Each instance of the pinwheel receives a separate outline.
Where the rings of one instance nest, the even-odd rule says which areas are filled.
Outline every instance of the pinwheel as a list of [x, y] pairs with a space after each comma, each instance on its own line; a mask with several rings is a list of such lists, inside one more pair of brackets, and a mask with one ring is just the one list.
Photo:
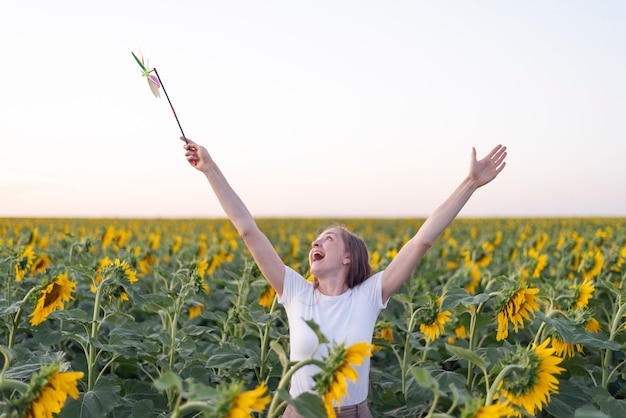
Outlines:
[[132, 52], [131, 52], [136, 61], [142, 69], [142, 75], [146, 77], [150, 88], [154, 96], [158, 98], [161, 96], [159, 90], [161, 86], [160, 80], [159, 80], [158, 76], [150, 74], [154, 69], [149, 71], [146, 67], [148, 63], [144, 64], [143, 56], [141, 53], [139, 54], [141, 58], [139, 58]]
[[138, 64], [141, 68], [142, 72], [142, 76], [146, 76], [151, 91], [156, 98], [160, 98], [160, 89], [162, 88], [165, 95], [176, 120], [182, 135], [187, 144], [187, 140], [177, 116], [168, 95], [157, 71], [155, 67], [149, 70], [146, 68], [148, 67], [147, 63], [144, 65], [143, 57], [141, 53], [139, 54], [141, 58], [137, 57], [133, 51], [131, 53]]

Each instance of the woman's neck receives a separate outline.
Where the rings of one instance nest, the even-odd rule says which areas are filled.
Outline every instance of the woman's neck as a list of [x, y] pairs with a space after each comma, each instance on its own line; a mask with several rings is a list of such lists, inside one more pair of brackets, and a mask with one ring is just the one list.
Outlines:
[[345, 282], [345, 279], [341, 278], [327, 279], [322, 279], [318, 278], [318, 290], [323, 294], [329, 296], [337, 296], [342, 294], [346, 292], [349, 288]]

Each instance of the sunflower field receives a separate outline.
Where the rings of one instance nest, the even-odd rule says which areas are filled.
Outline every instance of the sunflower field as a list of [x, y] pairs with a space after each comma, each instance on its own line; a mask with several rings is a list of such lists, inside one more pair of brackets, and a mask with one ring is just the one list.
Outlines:
[[[380, 314], [372, 346], [334, 346], [326, 360], [290, 363], [286, 316], [228, 219], [30, 219], [0, 218], [0, 417], [280, 417], [288, 402], [306, 417], [324, 417], [332, 398], [341, 394], [341, 382], [351, 377], [352, 366], [371, 354], [370, 405], [374, 417], [492, 417], [621, 418], [626, 416], [626, 219], [608, 218], [458, 219], [444, 232], [411, 277]], [[382, 270], [420, 226], [424, 219], [258, 219], [258, 224], [271, 240], [287, 265], [308, 277], [308, 251], [315, 236], [329, 224], [343, 224], [367, 242], [374, 271]], [[291, 400], [286, 392], [290, 375], [305, 363], [320, 366], [316, 391]], [[326, 338], [318, 332], [320, 345]]]

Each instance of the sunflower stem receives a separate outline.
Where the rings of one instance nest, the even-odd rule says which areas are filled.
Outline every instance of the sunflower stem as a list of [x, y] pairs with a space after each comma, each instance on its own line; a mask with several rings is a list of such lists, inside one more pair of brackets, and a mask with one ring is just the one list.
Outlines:
[[[285, 389], [289, 383], [293, 374], [301, 368], [307, 365], [316, 365], [321, 368], [325, 366], [325, 363], [319, 360], [314, 359], [313, 357], [309, 357], [309, 358], [301, 361], [295, 364], [283, 375], [275, 392], [269, 407], [267, 418], [272, 418], [278, 416], [280, 409], [281, 404], [279, 404], [279, 396], [278, 394], [281, 389]], [[316, 353], [317, 349], [312, 352]]]
[[0, 346], [0, 352], [3, 356], [4, 358], [4, 362], [2, 367], [2, 371], [0, 373], [0, 382], [2, 382], [4, 378], [5, 373], [11, 360], [11, 357], [8, 351], [8, 349], [6, 349], [2, 346]]
[[[470, 328], [468, 346], [469, 351], [475, 351], [476, 341], [476, 323], [478, 317], [485, 305], [485, 302], [481, 302], [478, 306], [474, 312], [470, 311]], [[471, 384], [473, 377], [473, 363], [468, 359], [467, 380], [467, 385], [471, 390]]]
[[[260, 367], [259, 376], [259, 380], [263, 381], [265, 377], [265, 371], [267, 359], [267, 347], [269, 339], [269, 333], [271, 326], [271, 321], [266, 322], [264, 331], [261, 337]], [[269, 310], [270, 316], [274, 312], [276, 305], [278, 297], [275, 295]]]
[[206, 413], [210, 413], [214, 412], [209, 406], [206, 401], [190, 401], [192, 402], [187, 402], [181, 406], [176, 408], [172, 413], [171, 418], [179, 418], [184, 416], [186, 412], [197, 411], [201, 411]]
[[11, 379], [5, 379], [0, 374], [0, 391], [7, 390], [17, 390], [23, 394], [27, 392], [29, 388], [29, 385], [23, 382], [17, 380]]
[[433, 390], [433, 400], [428, 412], [425, 418], [429, 418], [432, 417], [438, 402], [439, 396], [439, 391], [437, 390]]
[[[617, 301], [616, 305], [619, 307], [613, 316], [610, 326], [610, 331], [608, 339], [610, 342], [614, 341], [616, 335], [621, 325], [622, 318], [626, 310], [626, 303], [622, 304], [621, 295], [617, 294]], [[602, 388], [607, 389], [610, 379], [613, 375], [613, 371], [609, 372], [611, 361], [612, 363], [612, 349], [607, 348], [603, 359], [602, 370]]]
[[22, 306], [28, 299], [33, 292], [40, 289], [39, 285], [30, 289], [22, 300], [21, 304], [16, 313], [13, 319], [11, 329], [10, 328], [7, 344], [8, 349], [12, 349], [14, 344], [16, 332], [17, 328], [18, 328], [20, 319], [23, 312]]
[[519, 370], [523, 371], [524, 367], [514, 364], [513, 365], [509, 365], [503, 368], [497, 376], [491, 386], [487, 395], [485, 405], [488, 406], [492, 404], [495, 395], [498, 388], [500, 384], [504, 379], [508, 373], [514, 370]]
[[95, 370], [97, 358], [96, 352], [95, 341], [97, 337], [99, 328], [99, 322], [98, 322], [103, 285], [106, 281], [104, 278], [97, 287], [94, 303], [92, 318], [91, 330], [89, 336], [88, 359], [87, 363], [88, 371], [88, 384], [87, 391], [91, 391], [95, 385], [96, 381], [96, 375]]
[[403, 395], [406, 394], [406, 380], [408, 373], [407, 366], [409, 352], [411, 333], [413, 329], [415, 322], [415, 317], [419, 310], [418, 308], [417, 310], [413, 311], [407, 325], [407, 332], [405, 340], [404, 350], [402, 360], [400, 365], [401, 367], [401, 390]]

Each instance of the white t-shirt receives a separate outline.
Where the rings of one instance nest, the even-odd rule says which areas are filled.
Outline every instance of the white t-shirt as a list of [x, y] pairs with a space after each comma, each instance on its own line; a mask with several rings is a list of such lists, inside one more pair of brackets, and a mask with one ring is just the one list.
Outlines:
[[[382, 303], [382, 272], [377, 273], [358, 285], [337, 296], [327, 296], [314, 289], [314, 285], [292, 269], [287, 266], [283, 288], [283, 292], [279, 301], [285, 308], [288, 318], [290, 333], [290, 360], [296, 362], [310, 357], [318, 342], [316, 335], [304, 321], [313, 319], [319, 326], [321, 331], [331, 343], [343, 343], [348, 347], [355, 343], [366, 341], [371, 344], [374, 329], [378, 315], [388, 305]], [[345, 406], [357, 404], [367, 399], [369, 384], [370, 359], [368, 356], [360, 366], [353, 365], [359, 377], [354, 383], [347, 379], [347, 391], [350, 396], [343, 398], [341, 405]], [[291, 379], [290, 396], [295, 397], [304, 392], [311, 392], [314, 385], [313, 377], [319, 370], [318, 366], [309, 365], [298, 370]], [[327, 355], [328, 345], [323, 343], [315, 354], [315, 358], [320, 359]]]

